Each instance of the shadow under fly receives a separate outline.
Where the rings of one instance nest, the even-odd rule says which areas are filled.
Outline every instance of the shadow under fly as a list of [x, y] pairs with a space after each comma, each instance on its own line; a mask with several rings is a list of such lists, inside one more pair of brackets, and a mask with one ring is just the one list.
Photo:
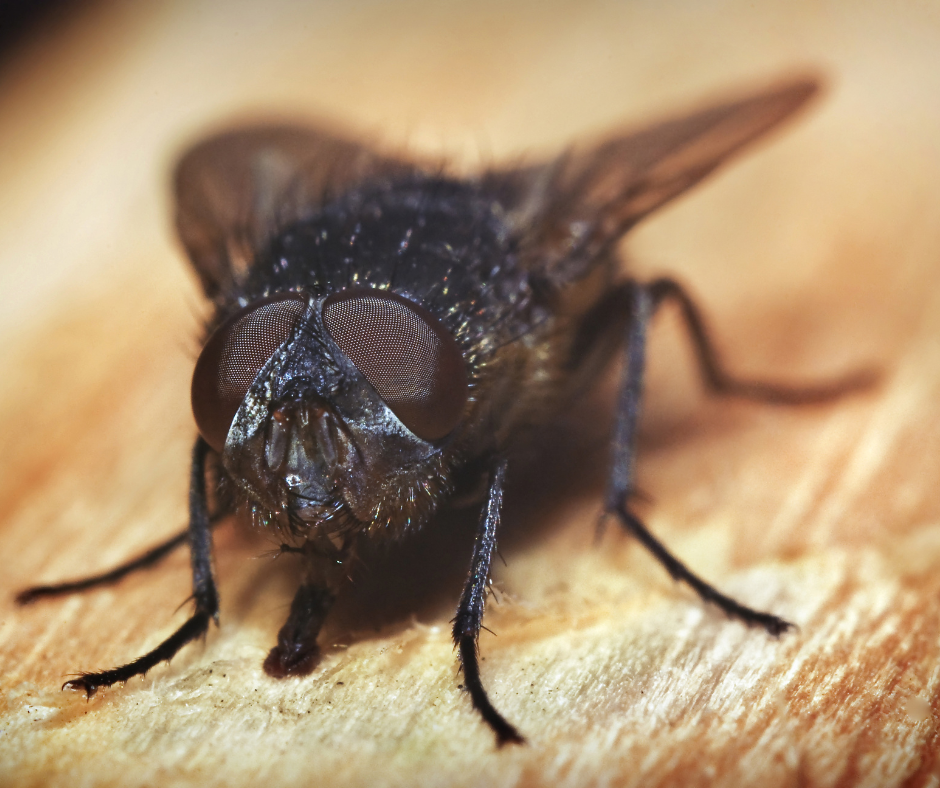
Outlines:
[[194, 612], [181, 628], [153, 650], [119, 668], [81, 675], [64, 685], [88, 693], [144, 673], [205, 633], [220, 612], [211, 559], [213, 524], [241, 506], [303, 564], [299, 589], [263, 669], [274, 678], [309, 673], [319, 661], [318, 634], [362, 544], [402, 538], [425, 525], [460, 487], [481, 489], [480, 513], [466, 582], [453, 621], [453, 636], [471, 703], [502, 744], [524, 739], [491, 703], [479, 672], [478, 641], [503, 506], [509, 451], [557, 413], [619, 353], [624, 367], [613, 432], [604, 511], [638, 539], [673, 576], [733, 618], [779, 637], [791, 624], [725, 596], [685, 567], [651, 534], [630, 508], [648, 326], [660, 305], [678, 306], [708, 389], [720, 394], [790, 405], [827, 401], [871, 384], [872, 374], [854, 374], [822, 385], [798, 387], [736, 379], [720, 363], [694, 300], [669, 277], [646, 282], [620, 278], [616, 244], [639, 220], [705, 178], [722, 162], [793, 115], [818, 91], [813, 79], [797, 79], [565, 153], [546, 163], [490, 170], [470, 179], [451, 178], [441, 168], [399, 158], [315, 128], [261, 125], [229, 131], [201, 142], [184, 155], [175, 172], [177, 228], [214, 313], [192, 380], [192, 406], [199, 433], [192, 453], [188, 529], [120, 568], [85, 580], [27, 589], [18, 596], [21, 604], [114, 582], [188, 541], [192, 560]]

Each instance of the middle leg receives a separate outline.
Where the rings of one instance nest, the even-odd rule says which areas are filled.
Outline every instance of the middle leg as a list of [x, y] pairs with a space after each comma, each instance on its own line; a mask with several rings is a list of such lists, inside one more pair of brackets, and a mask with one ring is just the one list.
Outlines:
[[825, 403], [849, 394], [870, 389], [878, 380], [878, 374], [872, 369], [858, 370], [836, 379], [814, 384], [798, 385], [740, 378], [728, 372], [721, 362], [701, 314], [693, 299], [680, 284], [671, 278], [664, 277], [654, 280], [644, 287], [649, 291], [654, 310], [664, 302], [671, 301], [678, 305], [682, 319], [688, 332], [703, 380], [708, 390], [717, 395], [735, 396], [771, 404], [792, 406]]
[[664, 567], [675, 580], [685, 582], [705, 601], [717, 606], [727, 615], [749, 625], [762, 627], [775, 637], [793, 627], [790, 623], [772, 614], [753, 609], [725, 595], [697, 576], [669, 552], [629, 508], [629, 500], [632, 494], [635, 476], [636, 434], [642, 396], [647, 329], [657, 304], [657, 293], [651, 288], [634, 282], [631, 286], [630, 309], [624, 360], [623, 381], [619, 396], [613, 442], [611, 468], [605, 503], [605, 511], [616, 516], [623, 527], [637, 538]]

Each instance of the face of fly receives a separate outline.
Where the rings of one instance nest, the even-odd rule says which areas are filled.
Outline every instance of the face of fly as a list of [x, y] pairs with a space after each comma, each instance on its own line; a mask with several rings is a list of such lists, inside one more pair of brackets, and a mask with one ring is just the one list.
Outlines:
[[423, 307], [393, 292], [374, 288], [349, 288], [323, 298], [292, 291], [254, 301], [231, 316], [211, 335], [197, 363], [193, 385], [194, 412], [205, 439], [221, 453], [224, 470], [270, 523], [300, 535], [314, 526], [337, 532], [353, 528], [395, 530], [428, 517], [448, 486], [443, 450], [463, 417], [469, 390], [463, 355], [452, 335]]

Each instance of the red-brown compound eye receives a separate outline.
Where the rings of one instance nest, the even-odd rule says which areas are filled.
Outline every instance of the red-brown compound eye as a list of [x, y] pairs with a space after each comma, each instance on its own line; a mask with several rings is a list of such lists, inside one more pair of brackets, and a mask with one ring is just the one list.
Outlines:
[[419, 305], [388, 291], [358, 288], [331, 295], [323, 304], [323, 322], [329, 334], [404, 425], [419, 438], [428, 441], [440, 440], [452, 431], [462, 416], [468, 394], [466, 367], [458, 343], [435, 317]]
[[210, 446], [221, 452], [234, 417], [259, 371], [279, 347], [289, 339], [297, 321], [307, 308], [307, 300], [295, 292], [261, 299], [240, 310], [224, 322], [208, 339], [196, 363], [192, 383], [191, 395], [193, 412], [199, 432]]

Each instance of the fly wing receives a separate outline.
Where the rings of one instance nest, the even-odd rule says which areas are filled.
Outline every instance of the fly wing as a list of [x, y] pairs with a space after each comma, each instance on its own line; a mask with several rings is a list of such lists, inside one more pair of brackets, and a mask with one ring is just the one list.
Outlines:
[[285, 125], [243, 127], [207, 139], [186, 152], [175, 169], [176, 228], [208, 297], [213, 298], [237, 284], [251, 265], [257, 250], [278, 228], [316, 212], [326, 201], [367, 181], [415, 173], [418, 166], [380, 154], [364, 146], [313, 128]]
[[522, 252], [551, 278], [563, 281], [577, 276], [643, 217], [696, 184], [731, 156], [781, 123], [805, 104], [820, 89], [817, 80], [799, 78], [737, 100], [720, 104], [615, 137], [586, 150], [574, 149], [546, 165], [486, 174], [481, 184], [495, 194], [507, 209]]

